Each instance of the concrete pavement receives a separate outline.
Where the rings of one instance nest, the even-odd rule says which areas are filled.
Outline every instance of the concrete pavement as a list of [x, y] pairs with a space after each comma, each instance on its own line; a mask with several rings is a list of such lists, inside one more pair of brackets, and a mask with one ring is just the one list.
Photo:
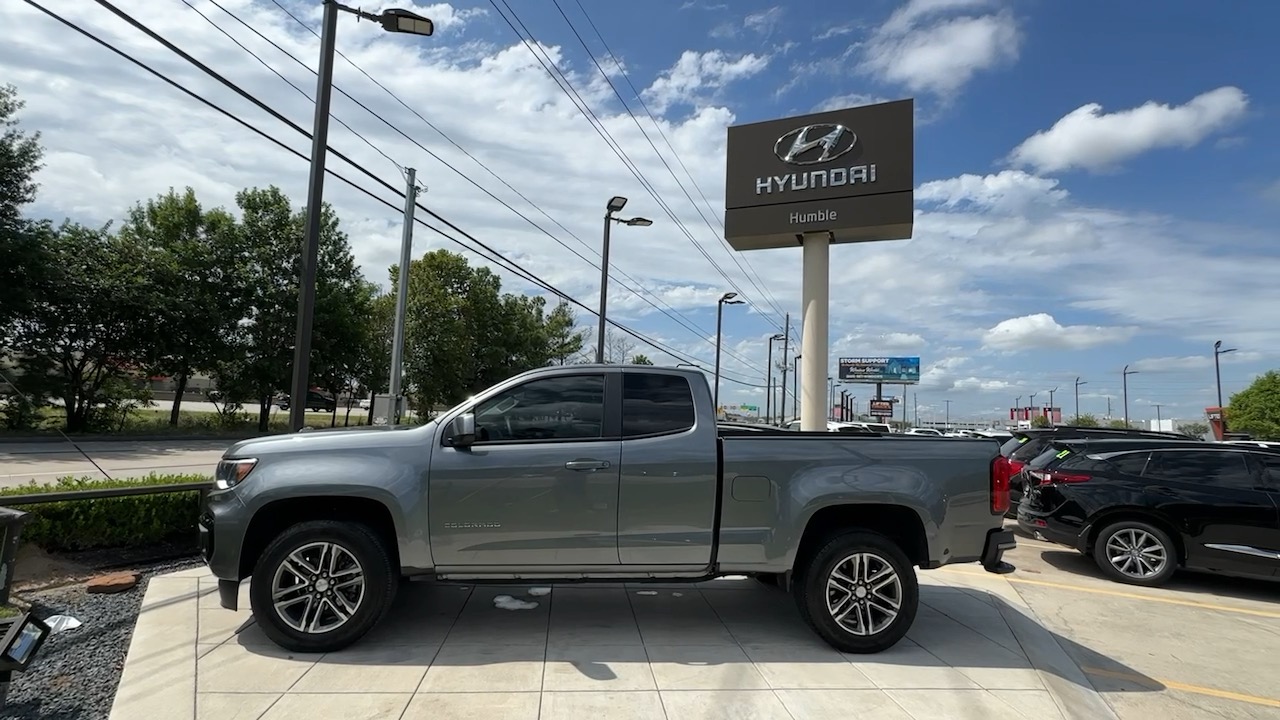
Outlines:
[[46, 483], [68, 475], [100, 478], [104, 475], [94, 465], [94, 461], [109, 475], [114, 478], [147, 476], [151, 473], [199, 473], [211, 475], [223, 452], [231, 443], [226, 440], [190, 440], [172, 438], [152, 441], [77, 441], [78, 450], [68, 442], [17, 442], [0, 444], [0, 487], [20, 486], [31, 482]]
[[843, 655], [824, 644], [800, 621], [789, 596], [746, 579], [718, 580], [694, 586], [657, 585], [557, 586], [531, 610], [502, 610], [493, 603], [498, 594], [522, 595], [528, 589], [419, 583], [404, 586], [389, 617], [364, 640], [343, 652], [313, 656], [286, 653], [265, 639], [247, 611], [231, 612], [218, 607], [213, 579], [202, 568], [153, 579], [148, 587], [111, 715], [111, 720], [225, 718], [273, 720], [342, 718], [531, 720], [564, 718], [709, 720], [824, 718], [860, 715], [897, 720], [952, 718], [1114, 718], [1052, 634], [1041, 626], [1003, 578], [921, 573], [923, 606], [909, 637], [888, 652], [867, 656]]

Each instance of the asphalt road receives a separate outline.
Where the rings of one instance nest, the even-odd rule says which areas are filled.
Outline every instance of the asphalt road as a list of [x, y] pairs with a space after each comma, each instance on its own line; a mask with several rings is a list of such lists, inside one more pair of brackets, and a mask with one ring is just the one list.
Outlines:
[[77, 442], [79, 450], [66, 441], [18, 443], [0, 443], [0, 487], [16, 486], [32, 482], [45, 483], [67, 475], [102, 478], [103, 474], [94, 463], [113, 478], [146, 476], [151, 473], [202, 473], [211, 475], [216, 464], [229, 443], [225, 440], [191, 440], [174, 438], [154, 441], [89, 441]]
[[[1066, 640], [1063, 647], [1122, 719], [1190, 720], [1194, 718], [1280, 719], [1280, 583], [1182, 572], [1163, 588], [1141, 588], [1105, 580], [1091, 560], [1068, 548], [1018, 536], [1019, 548], [1005, 557], [1019, 569], [1006, 577], [1050, 630]], [[943, 572], [982, 572], [974, 567], [955, 567]]]

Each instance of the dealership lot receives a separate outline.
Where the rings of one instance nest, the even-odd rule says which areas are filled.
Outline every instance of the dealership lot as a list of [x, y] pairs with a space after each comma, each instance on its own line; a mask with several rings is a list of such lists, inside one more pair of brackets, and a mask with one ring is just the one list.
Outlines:
[[[1006, 557], [1019, 569], [1007, 579], [1049, 630], [1065, 640], [1062, 646], [1121, 718], [1176, 720], [1210, 717], [1233, 718], [1280, 718], [1280, 659], [1280, 583], [1181, 572], [1167, 587], [1152, 589], [1121, 585], [1102, 578], [1093, 561], [1068, 548], [1018, 536], [1019, 547]], [[965, 566], [943, 572], [964, 573], [979, 571]]]

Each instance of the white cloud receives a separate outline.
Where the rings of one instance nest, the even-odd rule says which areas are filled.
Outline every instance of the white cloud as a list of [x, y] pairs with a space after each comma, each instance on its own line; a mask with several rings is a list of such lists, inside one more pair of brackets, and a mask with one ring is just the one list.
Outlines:
[[1125, 340], [1133, 336], [1136, 329], [1128, 328], [1078, 325], [1074, 326], [1062, 326], [1046, 312], [1002, 320], [983, 334], [983, 346], [989, 349], [1014, 352], [1029, 350], [1050, 349], [1080, 350]]
[[928, 92], [947, 98], [954, 95], [978, 73], [1015, 61], [1018, 57], [1022, 38], [1015, 17], [1006, 10], [988, 10], [994, 3], [989, 0], [910, 0], [873, 33], [862, 52], [864, 71], [914, 92]]
[[812, 108], [812, 112], [822, 112], [884, 102], [889, 99], [875, 95], [859, 93], [848, 93], [834, 96], [827, 98]]
[[1098, 102], [1083, 105], [1060, 119], [1049, 129], [1037, 133], [1026, 140], [1011, 153], [1010, 160], [1013, 164], [1036, 167], [1040, 172], [1056, 172], [1078, 168], [1097, 172], [1112, 169], [1132, 157], [1156, 149], [1193, 147], [1210, 135], [1228, 126], [1242, 117], [1248, 108], [1248, 98], [1238, 87], [1224, 86], [1197, 96], [1183, 105], [1173, 106], [1150, 101], [1138, 107], [1106, 114]]
[[1280, 178], [1266, 185], [1260, 193], [1263, 198], [1273, 203], [1280, 204]]
[[681, 104], [696, 104], [704, 98], [714, 97], [715, 92], [729, 83], [751, 77], [761, 72], [767, 67], [769, 60], [767, 56], [745, 54], [734, 58], [719, 50], [714, 50], [703, 53], [687, 50], [682, 53], [676, 63], [658, 77], [643, 93], [655, 112], [664, 113], [673, 106]]
[[[1131, 364], [1131, 368], [1144, 372], [1154, 373], [1196, 371], [1211, 369], [1214, 364], [1213, 348], [1207, 348], [1207, 353], [1203, 355], [1155, 357], [1141, 359]], [[1237, 351], [1221, 355], [1219, 359], [1220, 364], [1246, 363], [1258, 361], [1264, 357], [1262, 353], [1251, 351], [1241, 351]]]
[[813, 38], [818, 41], [829, 39], [850, 34], [854, 31], [854, 24], [827, 26]]
[[1068, 195], [1067, 191], [1060, 188], [1056, 179], [1035, 176], [1019, 170], [1008, 170], [992, 175], [964, 174], [958, 177], [924, 183], [914, 192], [917, 202], [936, 204], [946, 208], [968, 205], [1005, 212], [1021, 212], [1034, 205], [1057, 204], [1065, 200]]
[[765, 10], [747, 15], [743, 21], [743, 26], [747, 29], [766, 37], [772, 34], [784, 12], [784, 8], [780, 6], [774, 6]]

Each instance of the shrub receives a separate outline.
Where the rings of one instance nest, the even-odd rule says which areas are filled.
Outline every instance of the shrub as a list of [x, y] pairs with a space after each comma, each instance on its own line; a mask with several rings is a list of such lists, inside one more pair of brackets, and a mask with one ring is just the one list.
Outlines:
[[[17, 506], [31, 516], [23, 531], [22, 542], [35, 544], [49, 551], [75, 550], [146, 545], [187, 536], [194, 540], [199, 509], [199, 492], [193, 491], [110, 498], [62, 501]], [[52, 484], [31, 484], [0, 489], [0, 506], [6, 496], [94, 489], [159, 485], [211, 481], [209, 476], [196, 474], [178, 475], [152, 475], [147, 477], [111, 480], [82, 477], [64, 477]]]

